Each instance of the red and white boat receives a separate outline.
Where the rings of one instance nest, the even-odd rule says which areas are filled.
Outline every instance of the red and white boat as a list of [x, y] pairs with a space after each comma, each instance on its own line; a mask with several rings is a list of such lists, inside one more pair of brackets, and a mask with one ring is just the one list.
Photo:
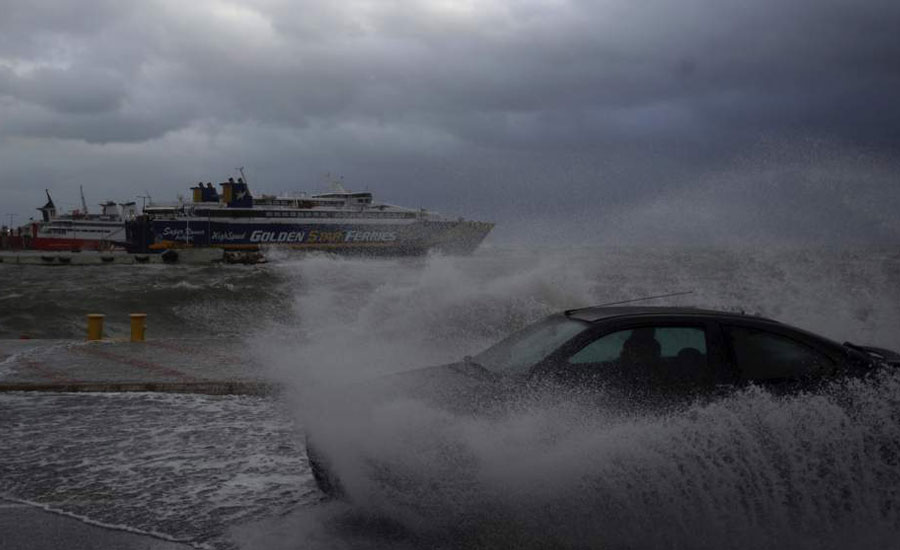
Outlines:
[[100, 204], [101, 214], [89, 214], [82, 192], [82, 210], [75, 210], [68, 214], [57, 214], [56, 208], [48, 191], [46, 191], [48, 202], [38, 210], [42, 213], [42, 221], [31, 223], [31, 248], [41, 250], [103, 250], [116, 247], [125, 241], [125, 220], [134, 217], [136, 209], [134, 202], [120, 205], [110, 200]]

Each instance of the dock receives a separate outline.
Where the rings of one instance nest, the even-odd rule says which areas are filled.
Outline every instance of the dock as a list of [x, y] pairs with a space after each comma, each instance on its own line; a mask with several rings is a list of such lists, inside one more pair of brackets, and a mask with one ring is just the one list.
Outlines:
[[0, 264], [60, 266], [103, 265], [143, 265], [147, 264], [188, 265], [204, 265], [224, 263], [229, 264], [257, 264], [266, 262], [265, 254], [258, 250], [229, 250], [213, 247], [198, 247], [196, 248], [170, 249], [162, 252], [148, 253], [130, 253], [123, 251], [41, 251], [33, 250], [21, 251], [0, 250]]
[[226, 340], [180, 339], [160, 339], [141, 342], [114, 341], [16, 340], [0, 340], [0, 391], [97, 392], [158, 392], [218, 395], [270, 395], [279, 389], [266, 379], [252, 360], [244, 356], [240, 345]]
[[123, 265], [146, 264], [210, 264], [226, 261], [226, 255], [224, 250], [219, 248], [194, 248], [168, 251], [161, 253], [130, 253], [122, 251], [40, 251], [36, 250], [20, 251], [0, 251], [0, 264], [61, 266], [68, 265]]

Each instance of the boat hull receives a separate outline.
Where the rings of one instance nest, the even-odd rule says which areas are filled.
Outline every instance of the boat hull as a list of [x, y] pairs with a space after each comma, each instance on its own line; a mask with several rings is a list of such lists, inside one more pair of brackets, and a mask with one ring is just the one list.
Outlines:
[[110, 248], [110, 242], [106, 241], [71, 238], [50, 238], [36, 237], [31, 239], [30, 248], [35, 250], [58, 251], [87, 250], [101, 250]]
[[235, 250], [254, 250], [267, 247], [366, 255], [418, 255], [434, 251], [451, 254], [469, 254], [477, 248], [493, 227], [492, 223], [468, 221], [445, 221], [419, 220], [403, 224], [354, 223], [354, 224], [278, 222], [248, 220], [241, 223], [194, 218], [190, 219], [143, 219], [131, 224], [128, 231], [131, 248], [158, 249], [186, 247], [216, 247]]

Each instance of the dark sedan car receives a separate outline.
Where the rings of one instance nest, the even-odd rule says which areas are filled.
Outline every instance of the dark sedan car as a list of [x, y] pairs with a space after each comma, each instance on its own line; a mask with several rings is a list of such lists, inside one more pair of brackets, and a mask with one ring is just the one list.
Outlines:
[[[362, 410], [374, 403], [402, 396], [418, 398], [457, 412], [489, 414], [525, 397], [545, 392], [565, 396], [567, 390], [603, 392], [604, 400], [616, 399], [624, 406], [658, 408], [693, 399], [718, 396], [748, 384], [757, 384], [778, 393], [802, 390], [839, 377], [863, 374], [882, 364], [900, 365], [900, 355], [889, 350], [837, 342], [779, 322], [749, 315], [688, 308], [646, 307], [594, 307], [570, 310], [550, 316], [515, 333], [477, 355], [449, 365], [420, 369], [387, 377], [359, 386], [352, 405]], [[319, 487], [326, 493], [340, 493], [340, 484], [330, 465], [332, 457], [317, 442], [328, 435], [311, 425], [307, 440], [310, 463]]]

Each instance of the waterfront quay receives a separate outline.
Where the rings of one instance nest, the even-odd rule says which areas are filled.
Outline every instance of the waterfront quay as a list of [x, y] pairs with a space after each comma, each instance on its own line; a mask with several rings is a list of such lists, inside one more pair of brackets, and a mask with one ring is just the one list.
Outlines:
[[107, 392], [158, 391], [176, 393], [264, 395], [275, 391], [273, 385], [265, 381], [252, 361], [245, 356], [239, 344], [226, 339], [157, 339], [141, 342], [132, 342], [111, 340], [91, 341], [51, 340], [0, 340], [0, 391]]

